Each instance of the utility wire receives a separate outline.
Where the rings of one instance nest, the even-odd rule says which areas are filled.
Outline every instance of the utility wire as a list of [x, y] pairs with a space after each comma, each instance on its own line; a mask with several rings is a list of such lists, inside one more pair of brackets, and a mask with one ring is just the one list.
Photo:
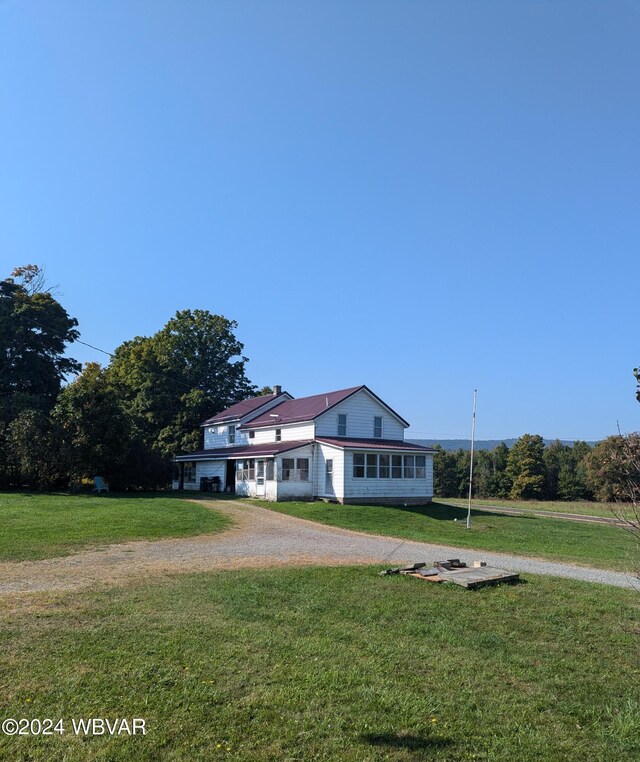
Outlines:
[[[43, 323], [31, 317], [13, 312], [6, 313], [10, 318], [23, 319], [40, 327], [57, 334], [61, 338], [65, 338], [61, 330], [53, 326]], [[81, 344], [115, 359], [115, 354], [107, 351], [82, 340], [76, 338], [67, 343], [76, 343]], [[169, 375], [165, 372], [162, 372], [165, 378], [189, 389], [193, 388], [190, 384]]]

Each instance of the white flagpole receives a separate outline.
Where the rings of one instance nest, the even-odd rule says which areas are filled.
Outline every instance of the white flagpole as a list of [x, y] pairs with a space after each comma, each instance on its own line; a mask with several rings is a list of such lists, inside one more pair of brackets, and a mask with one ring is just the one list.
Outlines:
[[473, 468], [474, 458], [475, 427], [476, 419], [476, 409], [477, 389], [474, 390], [473, 405], [472, 430], [471, 450], [470, 469], [468, 503], [468, 509], [466, 526], [467, 530], [471, 528], [471, 513], [472, 491]]

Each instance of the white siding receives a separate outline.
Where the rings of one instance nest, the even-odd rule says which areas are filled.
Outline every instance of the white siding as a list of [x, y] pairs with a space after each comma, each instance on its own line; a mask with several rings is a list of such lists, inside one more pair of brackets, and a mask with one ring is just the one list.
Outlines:
[[[277, 404], [287, 401], [291, 397], [285, 396], [271, 397], [265, 394], [265, 400], [264, 404], [249, 414], [244, 416], [235, 422], [236, 428], [236, 445], [242, 445], [256, 443], [256, 440], [248, 440], [247, 432], [239, 432], [237, 429], [241, 422], [247, 422], [271, 409]], [[204, 449], [212, 449], [227, 446], [228, 442], [227, 434], [229, 423], [217, 425], [204, 426]], [[266, 441], [274, 441], [272, 440], [263, 440]]]
[[249, 441], [246, 432], [238, 431], [236, 423], [235, 444], [229, 444], [228, 439], [228, 424], [214, 426], [204, 426], [204, 449], [213, 449], [228, 446], [239, 446], [249, 444], [254, 440]]
[[[314, 495], [315, 468], [314, 457], [314, 446], [310, 445], [278, 456], [275, 463], [277, 479], [277, 500], [296, 499], [311, 499]], [[309, 481], [282, 481], [282, 460], [286, 458], [309, 458]]]
[[276, 429], [281, 429], [281, 441], [291, 441], [310, 440], [314, 438], [314, 432], [315, 428], [313, 422], [301, 422], [303, 423], [268, 427], [255, 430], [255, 435], [253, 439], [247, 439], [248, 444], [261, 444], [275, 442], [275, 433]]
[[196, 461], [196, 483], [198, 490], [200, 483], [200, 477], [206, 477], [210, 478], [217, 475], [220, 479], [220, 488], [224, 489], [226, 461]]
[[382, 439], [404, 440], [404, 427], [397, 418], [389, 413], [386, 408], [369, 395], [365, 390], [361, 390], [329, 410], [316, 419], [316, 436], [334, 437], [338, 435], [337, 425], [338, 421], [338, 414], [347, 414], [347, 437], [368, 438], [373, 438], [373, 432], [374, 416], [382, 416], [383, 420]]
[[[314, 492], [315, 496], [339, 499], [342, 499], [344, 495], [344, 451], [324, 444], [320, 443], [316, 445], [315, 463], [315, 471]], [[333, 460], [333, 493], [326, 491], [326, 462], [329, 458]]]
[[[393, 479], [353, 478], [353, 451], [345, 451], [344, 498], [383, 498], [420, 497], [433, 498], [433, 454], [426, 454], [425, 479]], [[362, 452], [367, 452], [363, 448]]]
[[[259, 498], [270, 500], [305, 499], [311, 499], [313, 495], [315, 472], [313, 458], [313, 446], [311, 445], [275, 457], [274, 468], [274, 480], [265, 480], [265, 494]], [[282, 481], [282, 458], [309, 458], [309, 481]], [[243, 496], [252, 497], [257, 497], [257, 485], [256, 480], [250, 481], [236, 481], [236, 493]]]

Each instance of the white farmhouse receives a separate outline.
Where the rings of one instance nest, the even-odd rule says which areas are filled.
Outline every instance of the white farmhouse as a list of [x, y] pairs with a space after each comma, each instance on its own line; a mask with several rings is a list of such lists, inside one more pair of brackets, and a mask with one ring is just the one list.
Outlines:
[[174, 489], [200, 489], [203, 478], [223, 491], [270, 500], [309, 500], [317, 498], [346, 503], [390, 503], [421, 504], [431, 501], [433, 494], [433, 449], [404, 442], [404, 431], [410, 425], [365, 385], [297, 399], [277, 387], [272, 395], [259, 396], [236, 404], [203, 422], [205, 449], [176, 457], [178, 472], [173, 483]]

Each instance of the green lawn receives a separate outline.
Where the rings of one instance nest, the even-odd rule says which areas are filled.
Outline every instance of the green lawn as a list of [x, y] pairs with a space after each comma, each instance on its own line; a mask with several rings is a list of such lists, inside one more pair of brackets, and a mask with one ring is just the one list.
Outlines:
[[180, 497], [147, 494], [129, 495], [88, 496], [52, 494], [0, 493], [0, 561], [38, 559], [65, 555], [90, 546], [100, 546], [123, 541], [187, 536], [220, 531], [230, 525], [227, 518], [205, 506], [188, 502]]
[[[582, 515], [601, 516], [609, 518], [614, 518], [614, 512], [620, 513], [625, 511], [625, 504], [606, 503], [583, 501], [535, 501], [488, 499], [473, 499], [473, 506], [490, 506], [523, 509], [529, 511], [549, 511]], [[467, 507], [467, 500], [454, 498], [440, 498], [439, 500], [453, 505]]]
[[465, 526], [467, 510], [441, 501], [425, 506], [367, 506], [328, 504], [321, 502], [278, 502], [250, 501], [273, 510], [326, 524], [354, 530], [426, 542], [573, 562], [579, 564], [624, 570], [637, 570], [640, 549], [632, 537], [620, 528], [605, 525], [587, 524], [529, 516], [511, 516], [485, 512], [477, 509], [472, 511], [472, 528], [468, 531]]
[[[635, 592], [571, 581], [528, 576], [524, 584], [470, 591], [404, 577], [378, 577], [376, 567], [228, 572], [182, 576], [111, 590], [33, 597], [5, 612], [0, 620], [0, 715], [4, 718], [63, 718], [66, 735], [40, 738], [0, 736], [0, 759], [124, 762], [134, 760], [300, 760], [355, 762], [436, 760], [536, 761], [635, 760], [640, 758], [640, 679]], [[71, 718], [145, 718], [146, 737], [80, 738], [69, 732]]]

